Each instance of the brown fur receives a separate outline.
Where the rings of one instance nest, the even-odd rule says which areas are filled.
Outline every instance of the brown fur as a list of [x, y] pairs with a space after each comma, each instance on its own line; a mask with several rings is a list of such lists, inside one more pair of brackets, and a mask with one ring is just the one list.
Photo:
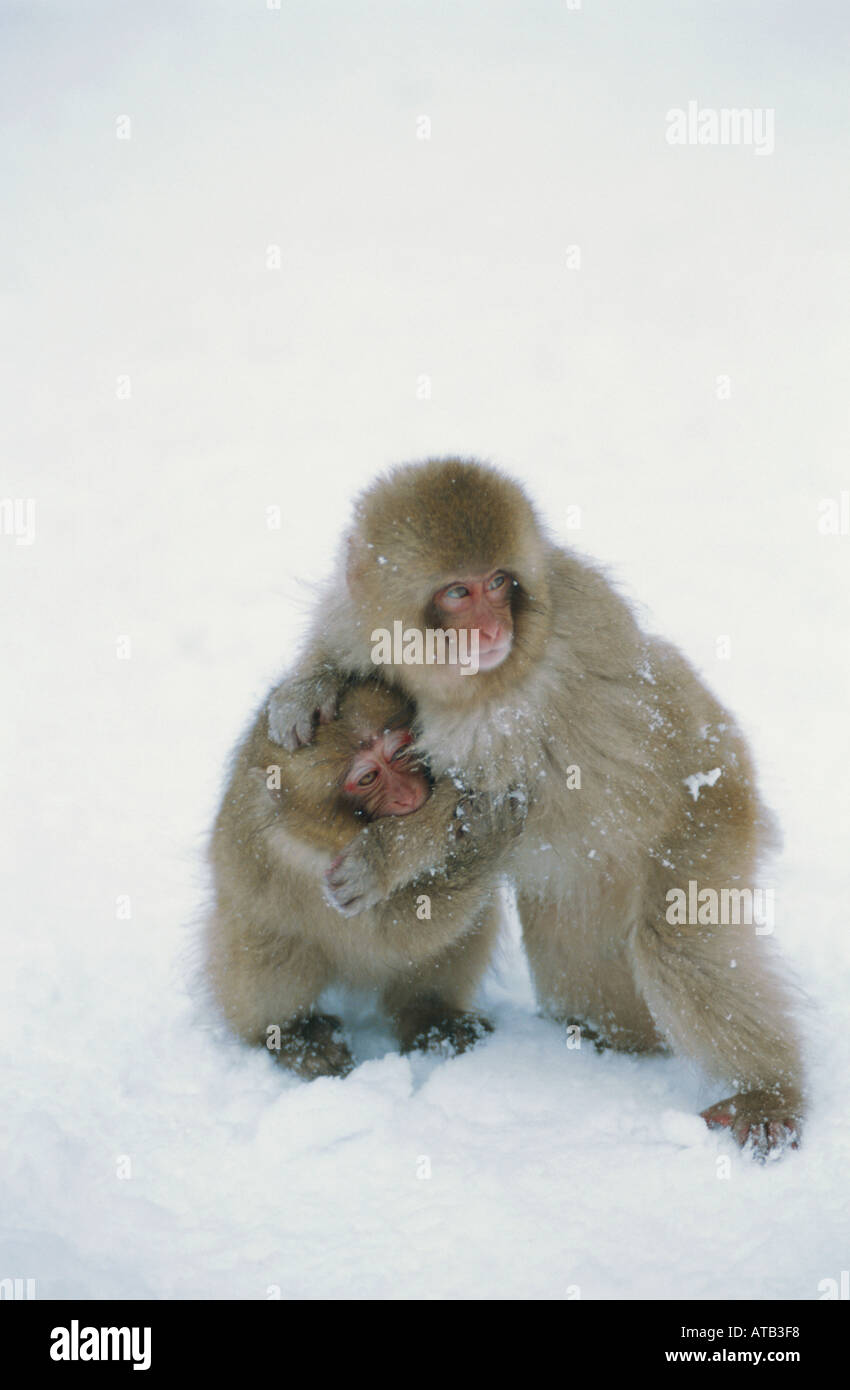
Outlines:
[[[355, 523], [299, 679], [281, 686], [270, 704], [270, 729], [281, 741], [303, 742], [316, 708], [326, 717], [342, 680], [371, 671], [370, 632], [376, 627], [428, 626], [432, 592], [466, 575], [504, 567], [514, 575], [515, 646], [506, 661], [493, 671], [449, 679], [439, 667], [399, 666], [389, 674], [417, 702], [417, 735], [436, 778], [435, 797], [416, 815], [416, 837], [398, 858], [383, 827], [371, 844], [360, 837], [345, 855], [341, 873], [368, 905], [398, 888], [413, 865], [417, 873], [439, 859], [454, 778], [476, 791], [485, 806], [500, 808], [511, 788], [527, 796], [528, 824], [505, 861], [516, 884], [526, 946], [541, 1002], [558, 1018], [585, 1020], [615, 1047], [642, 1050], [668, 1045], [758, 1101], [763, 1135], [799, 1127], [803, 1085], [795, 1011], [771, 942], [748, 926], [671, 926], [666, 919], [668, 889], [753, 887], [775, 832], [756, 791], [749, 753], [735, 724], [676, 648], [640, 631], [628, 606], [593, 564], [550, 543], [519, 485], [479, 462], [448, 459], [398, 467], [373, 485], [356, 504]], [[718, 767], [722, 775], [694, 799], [684, 779]], [[497, 816], [483, 815], [480, 844], [503, 833]], [[581, 788], [568, 788], [567, 767], [580, 767]]]
[[[235, 753], [231, 775], [213, 831], [210, 850], [216, 902], [205, 932], [205, 974], [214, 999], [233, 1029], [250, 1044], [268, 1043], [270, 1026], [281, 1028], [279, 1059], [305, 1077], [345, 1073], [354, 1065], [335, 1018], [313, 1012], [323, 988], [336, 983], [379, 989], [404, 1048], [445, 1044], [457, 1052], [472, 1044], [490, 1025], [469, 1010], [499, 927], [499, 910], [494, 894], [497, 868], [477, 855], [470, 864], [457, 819], [446, 828], [445, 870], [405, 887], [349, 924], [323, 898], [323, 877], [332, 857], [366, 826], [341, 789], [355, 751], [385, 729], [409, 726], [413, 712], [402, 698], [373, 682], [348, 688], [341, 700], [339, 719], [320, 728], [313, 746], [289, 753], [267, 739], [265, 707]], [[402, 818], [384, 818], [402, 843], [421, 810]], [[417, 918], [417, 901], [423, 893], [431, 899], [431, 920]], [[279, 789], [269, 789], [269, 769], [279, 768]]]

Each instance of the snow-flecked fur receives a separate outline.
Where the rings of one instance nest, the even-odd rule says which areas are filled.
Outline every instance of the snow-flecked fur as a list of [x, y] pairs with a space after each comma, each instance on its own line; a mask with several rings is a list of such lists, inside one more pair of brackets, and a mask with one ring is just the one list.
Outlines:
[[[361, 495], [333, 584], [334, 601], [321, 604], [321, 623], [294, 680], [280, 687], [270, 706], [270, 729], [279, 738], [301, 711], [324, 704], [342, 679], [371, 672], [371, 633], [400, 619], [407, 626], [428, 626], [430, 594], [464, 575], [506, 567], [516, 580], [514, 648], [500, 668], [464, 678], [435, 666], [395, 666], [388, 674], [417, 702], [417, 735], [437, 779], [457, 777], [498, 800], [517, 787], [529, 798], [528, 824], [505, 864], [517, 888], [524, 938], [540, 1000], [558, 1017], [588, 1023], [614, 1046], [642, 1050], [667, 1044], [743, 1092], [770, 1092], [765, 1121], [801, 1118], [803, 1079], [793, 999], [769, 940], [750, 925], [671, 925], [667, 918], [669, 890], [756, 888], [776, 832], [756, 790], [750, 756], [736, 724], [673, 646], [640, 630], [628, 605], [593, 564], [550, 543], [521, 487], [496, 470], [471, 460], [441, 459], [394, 468]], [[390, 892], [420, 868], [435, 842], [436, 799], [413, 817], [400, 855], [371, 863], [376, 892]], [[719, 769], [711, 782], [693, 778]]]
[[[404, 1047], [435, 1028], [451, 1032], [457, 1015], [469, 1010], [501, 922], [497, 890], [498, 868], [479, 853], [468, 863], [453, 834], [448, 852], [452, 872], [427, 874], [348, 923], [323, 898], [323, 875], [331, 855], [342, 849], [364, 825], [341, 791], [344, 774], [362, 738], [409, 722], [404, 700], [373, 682], [347, 690], [337, 720], [321, 728], [313, 745], [290, 754], [267, 739], [265, 706], [238, 747], [210, 844], [215, 902], [204, 934], [204, 976], [216, 1003], [232, 1028], [249, 1043], [267, 1043], [270, 1029], [288, 1030], [310, 1014], [323, 990], [335, 984], [378, 989]], [[313, 1047], [313, 1075], [340, 1070], [337, 1043], [326, 1067]], [[387, 818], [394, 836], [404, 836], [408, 818]], [[268, 773], [278, 767], [280, 789], [268, 790]], [[428, 897], [427, 918], [416, 908], [423, 894]]]

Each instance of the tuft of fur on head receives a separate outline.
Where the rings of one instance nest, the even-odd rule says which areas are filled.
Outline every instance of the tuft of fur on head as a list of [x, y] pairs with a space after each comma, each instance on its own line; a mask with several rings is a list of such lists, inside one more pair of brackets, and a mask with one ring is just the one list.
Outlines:
[[319, 726], [312, 745], [285, 756], [284, 773], [291, 765], [300, 800], [305, 809], [311, 807], [315, 816], [333, 823], [355, 821], [358, 825], [361, 818], [342, 793], [348, 768], [358, 752], [386, 732], [410, 727], [414, 718], [414, 707], [406, 698], [375, 680], [350, 685], [343, 694], [336, 719]]
[[[499, 668], [452, 680], [450, 699], [474, 701], [503, 693], [533, 668], [545, 649], [550, 619], [547, 561], [550, 548], [537, 515], [519, 483], [486, 464], [467, 459], [446, 458], [396, 466], [361, 494], [355, 505], [354, 524], [347, 543], [346, 580], [355, 607], [361, 643], [379, 626], [392, 631], [394, 622], [401, 621], [405, 628], [438, 628], [441, 624], [430, 601], [435, 593], [455, 580], [503, 568], [513, 576], [514, 643], [510, 655]], [[446, 672], [435, 666], [403, 667], [404, 686], [419, 695], [429, 690], [433, 696], [446, 686]]]
[[[309, 829], [308, 840], [335, 851], [355, 835], [363, 818], [343, 792], [347, 770], [356, 754], [384, 732], [411, 727], [416, 711], [408, 698], [374, 678], [348, 685], [341, 696], [337, 717], [327, 724], [320, 724], [310, 745], [290, 752], [269, 739], [265, 714], [257, 718], [236, 754], [236, 768], [243, 768], [243, 778], [235, 778], [237, 789], [232, 806], [227, 798], [219, 820], [237, 812], [245, 818], [250, 814], [258, 829], [268, 828], [282, 811], [294, 826], [299, 818]], [[279, 768], [280, 786], [257, 797], [257, 790], [273, 766]]]
[[375, 679], [361, 682], [348, 687], [341, 698], [337, 719], [329, 724], [320, 726], [316, 739], [317, 747], [337, 752], [341, 758], [349, 762], [359, 749], [383, 734], [410, 727], [415, 717], [414, 704], [399, 692]]

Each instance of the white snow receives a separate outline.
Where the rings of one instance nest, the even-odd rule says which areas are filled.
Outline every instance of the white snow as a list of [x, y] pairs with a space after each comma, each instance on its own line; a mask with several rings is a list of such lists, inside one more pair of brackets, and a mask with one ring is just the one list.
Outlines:
[[[286, 3], [279, 11], [237, 0], [135, 11], [97, 0], [80, 7], [15, 7], [4, 16], [3, 389], [0, 489], [27, 532], [0, 535], [2, 622], [3, 912], [0, 1278], [35, 1278], [38, 1296], [504, 1298], [777, 1297], [816, 1299], [820, 1281], [840, 1278], [850, 1251], [850, 999], [847, 595], [850, 535], [818, 531], [821, 504], [850, 488], [846, 404], [849, 189], [840, 6], [762, 8], [478, 3], [455, 7]], [[555, 536], [603, 561], [650, 626], [679, 644], [744, 726], [786, 838], [777, 876], [777, 934], [811, 997], [812, 1113], [801, 1152], [759, 1170], [695, 1117], [719, 1092], [680, 1061], [598, 1055], [537, 1016], [516, 932], [503, 943], [482, 998], [497, 1031], [462, 1058], [403, 1058], [368, 1000], [338, 998], [360, 1064], [348, 1079], [301, 1084], [217, 1029], [192, 994], [193, 947], [206, 896], [203, 850], [230, 746], [292, 650], [358, 488], [391, 462], [451, 451], [488, 457], [526, 480]], [[776, 149], [669, 147], [664, 114], [689, 102], [776, 108]]]
[[722, 770], [719, 766], [707, 772], [697, 772], [683, 779], [694, 801], [698, 800], [700, 789], [704, 786], [713, 787], [720, 777]]

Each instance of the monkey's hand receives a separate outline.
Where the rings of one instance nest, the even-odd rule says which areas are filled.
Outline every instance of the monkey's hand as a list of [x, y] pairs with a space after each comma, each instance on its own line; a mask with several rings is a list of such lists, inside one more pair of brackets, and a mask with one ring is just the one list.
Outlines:
[[768, 1091], [758, 1090], [738, 1094], [707, 1108], [700, 1114], [710, 1129], [727, 1129], [739, 1145], [757, 1161], [762, 1163], [780, 1157], [785, 1148], [799, 1148], [801, 1123], [794, 1111], [800, 1107]]
[[441, 875], [456, 854], [457, 810], [461, 793], [451, 778], [440, 778], [435, 786], [431, 796], [421, 809], [406, 817], [381, 817], [363, 828], [336, 858], [325, 875], [325, 899], [344, 916], [353, 916], [387, 899], [396, 891], [426, 874]]
[[498, 795], [487, 793], [467, 793], [449, 777], [439, 778], [430, 798], [421, 809], [406, 817], [382, 817], [363, 828], [336, 858], [325, 875], [325, 899], [344, 916], [354, 916], [389, 898], [393, 893], [420, 879], [434, 879], [460, 887], [485, 867], [496, 861], [508, 842], [521, 832], [527, 812], [527, 798], [517, 790]]
[[283, 681], [272, 693], [268, 707], [268, 730], [270, 739], [292, 752], [312, 742], [317, 724], [331, 722], [336, 715], [339, 698], [346, 681], [337, 669], [329, 665], [322, 665], [315, 668], [309, 675]]
[[373, 839], [367, 838], [372, 826], [366, 826], [332, 862], [325, 874], [324, 898], [327, 902], [345, 917], [353, 917], [374, 906], [389, 895], [383, 884], [377, 863], [377, 848]]
[[462, 793], [457, 807], [454, 828], [456, 847], [462, 854], [466, 847], [474, 857], [503, 851], [506, 842], [518, 837], [525, 827], [529, 806], [527, 793], [521, 787], [512, 787], [502, 792], [496, 793], [475, 791]]

